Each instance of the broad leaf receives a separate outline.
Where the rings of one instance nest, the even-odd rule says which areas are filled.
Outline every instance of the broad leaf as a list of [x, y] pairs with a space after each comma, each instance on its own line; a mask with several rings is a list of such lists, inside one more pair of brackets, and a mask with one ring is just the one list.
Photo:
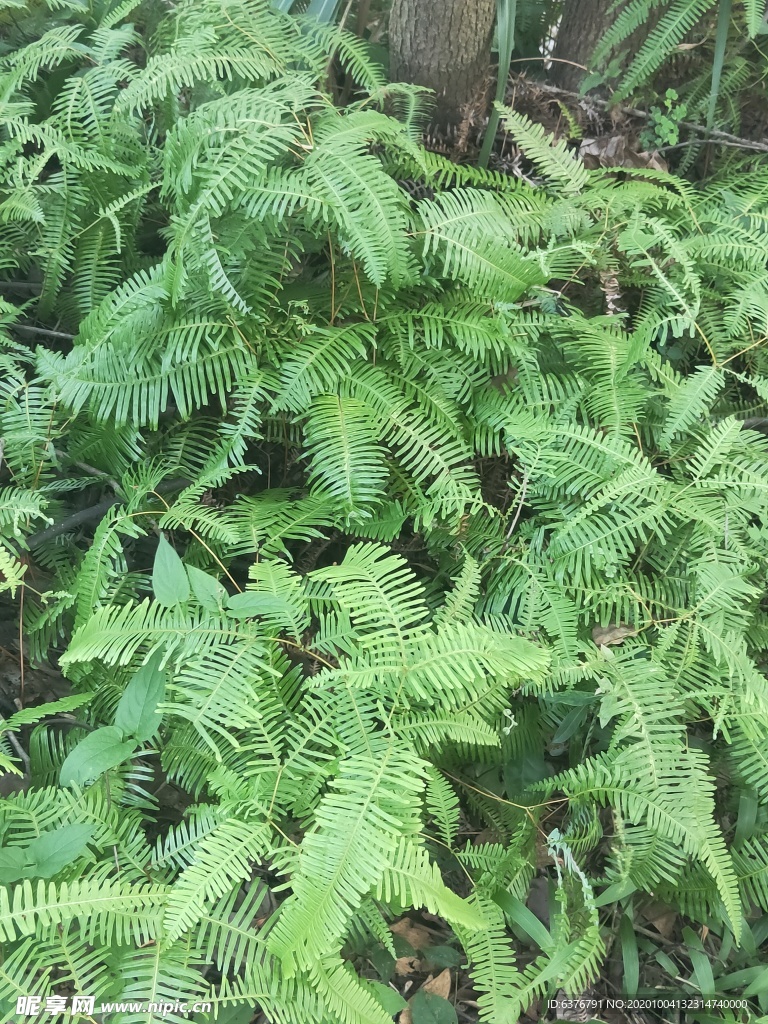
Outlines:
[[26, 846], [10, 847], [0, 850], [0, 884], [10, 884], [23, 878], [51, 878], [63, 868], [76, 860], [85, 849], [92, 836], [94, 829], [93, 825], [82, 823], [76, 823], [63, 826], [45, 833], [29, 842]]
[[165, 537], [161, 534], [155, 557], [152, 575], [152, 585], [155, 596], [159, 603], [168, 606], [174, 606], [180, 603], [187, 601], [190, 595], [190, 586], [186, 571], [181, 559]]
[[98, 729], [87, 736], [68, 754], [61, 768], [59, 781], [62, 786], [73, 785], [84, 786], [94, 781], [107, 771], [129, 758], [136, 748], [136, 743], [132, 740], [124, 741], [122, 732], [114, 725]]
[[159, 667], [163, 657], [163, 651], [153, 653], [147, 663], [137, 670], [128, 684], [121, 698], [116, 711], [114, 723], [124, 737], [133, 736], [140, 744], [155, 736], [161, 721], [161, 717], [156, 710], [165, 693], [166, 674]]
[[29, 872], [30, 877], [50, 878], [67, 865], [75, 861], [85, 850], [94, 832], [95, 825], [83, 823], [75, 823], [57, 828], [38, 837], [27, 846], [26, 852], [32, 868]]
[[227, 601], [227, 613], [234, 618], [247, 618], [257, 616], [279, 615], [287, 611], [292, 612], [292, 608], [283, 598], [267, 593], [249, 591], [233, 595]]
[[0, 884], [9, 885], [27, 876], [26, 871], [27, 863], [26, 850], [21, 847], [0, 848]]
[[452, 1003], [445, 999], [432, 993], [421, 990], [410, 1000], [409, 1004], [413, 1024], [459, 1024], [456, 1011]]
[[187, 566], [186, 570], [192, 593], [201, 606], [211, 611], [219, 611], [227, 601], [227, 592], [224, 586], [211, 575], [194, 566]]
[[375, 981], [369, 981], [366, 986], [371, 990], [374, 997], [389, 1014], [393, 1017], [401, 1011], [408, 1005], [405, 999], [394, 989], [388, 985]]

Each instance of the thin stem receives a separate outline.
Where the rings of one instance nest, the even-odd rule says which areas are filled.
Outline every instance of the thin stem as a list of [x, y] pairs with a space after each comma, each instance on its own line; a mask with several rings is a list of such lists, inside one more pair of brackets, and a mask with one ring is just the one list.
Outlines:
[[320, 662], [329, 668], [334, 670], [338, 667], [318, 654], [314, 651], [296, 642], [280, 637], [268, 637], [267, 639], [281, 644], [285, 644], [295, 649]]
[[541, 807], [548, 807], [570, 802], [567, 797], [559, 798], [538, 804], [522, 805], [501, 797], [472, 785], [459, 777], [455, 776], [446, 770], [441, 769], [445, 775], [452, 779], [460, 785], [477, 793], [487, 798], [523, 811], [527, 815], [539, 834], [546, 840], [546, 835], [533, 814], [532, 811]]
[[330, 318], [329, 323], [333, 327], [336, 312], [335, 303], [336, 286], [335, 279], [335, 261], [333, 247], [333, 241], [329, 230], [328, 233], [328, 238], [331, 276], [331, 297]]
[[10, 329], [16, 331], [25, 332], [30, 334], [56, 338], [64, 340], [73, 341], [76, 336], [68, 333], [46, 329], [34, 326], [14, 323], [9, 325]]
[[519, 520], [525, 501], [528, 485], [528, 473], [526, 468], [524, 473], [519, 497], [515, 513], [511, 524], [507, 532], [505, 540], [505, 544], [502, 550], [504, 550], [509, 543]]
[[20, 679], [20, 685], [19, 702], [22, 709], [24, 705], [25, 685], [24, 650], [23, 619], [25, 589], [23, 586], [20, 590], [19, 622], [18, 627], [19, 657]]
[[[585, 97], [578, 93], [567, 90], [545, 83], [537, 82], [536, 87], [539, 91], [553, 93], [572, 98], [582, 103], [587, 102], [603, 110], [615, 110], [620, 113], [646, 119], [650, 117], [649, 112], [633, 107], [628, 107], [605, 100], [592, 95]], [[768, 143], [764, 143], [746, 139], [723, 131], [714, 129], [708, 130], [705, 125], [701, 125], [686, 121], [679, 121], [680, 127], [707, 136], [708, 141], [722, 143], [757, 152], [768, 152]]]
[[18, 756], [23, 763], [25, 768], [24, 774], [29, 775], [30, 773], [30, 757], [22, 747], [12, 730], [8, 730], [5, 734], [16, 752]]

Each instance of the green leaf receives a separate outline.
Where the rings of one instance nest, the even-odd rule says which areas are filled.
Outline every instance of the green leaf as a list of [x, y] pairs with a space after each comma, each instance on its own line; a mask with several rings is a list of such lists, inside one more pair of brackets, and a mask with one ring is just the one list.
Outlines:
[[630, 879], [622, 879], [608, 886], [595, 900], [595, 906], [599, 907], [619, 901], [637, 890], [637, 884]]
[[434, 994], [420, 990], [410, 1001], [410, 1007], [413, 1024], [459, 1024], [454, 1005], [447, 1000]]
[[675, 963], [667, 954], [660, 950], [655, 953], [654, 957], [657, 962], [664, 970], [668, 975], [674, 979], [678, 976], [679, 972], [678, 966]]
[[190, 595], [190, 586], [186, 571], [181, 559], [165, 537], [161, 534], [153, 565], [152, 580], [153, 591], [158, 602], [163, 605], [174, 606], [188, 600]]
[[59, 781], [62, 786], [72, 785], [85, 786], [97, 779], [108, 770], [120, 764], [131, 756], [136, 747], [135, 740], [124, 740], [122, 732], [114, 725], [95, 730], [78, 743], [76, 747], [69, 753], [61, 767]]
[[516, 925], [526, 934], [544, 951], [548, 951], [554, 946], [554, 940], [545, 926], [524, 903], [504, 890], [498, 890], [494, 895], [493, 900]]
[[186, 566], [186, 570], [193, 595], [200, 605], [210, 611], [219, 611], [227, 601], [227, 592], [224, 586], [213, 576], [194, 566]]
[[730, 25], [732, 6], [732, 0], [719, 0], [718, 9], [718, 18], [716, 30], [715, 45], [712, 62], [712, 73], [710, 93], [707, 109], [706, 127], [709, 129], [713, 128], [722, 73], [725, 61], [726, 49]]
[[553, 773], [546, 761], [542, 750], [525, 750], [516, 759], [505, 762], [503, 769], [504, 787], [508, 798], [516, 802], [521, 801], [524, 791], [530, 786], [541, 781]]
[[517, 0], [497, 0], [497, 8], [496, 27], [498, 47], [497, 81], [494, 106], [485, 131], [482, 147], [478, 162], [480, 167], [487, 168], [489, 159], [495, 141], [500, 115], [498, 104], [503, 103], [509, 76], [511, 59], [515, 44], [517, 9]]
[[247, 618], [257, 616], [279, 615], [287, 611], [294, 611], [288, 603], [278, 596], [266, 593], [248, 591], [233, 595], [227, 600], [227, 613], [233, 618]]
[[62, 868], [76, 860], [85, 849], [94, 831], [94, 825], [81, 823], [62, 826], [45, 833], [34, 839], [25, 846], [0, 849], [0, 884], [10, 884], [23, 878], [50, 878], [59, 872]]
[[75, 823], [58, 828], [43, 834], [31, 842], [26, 848], [27, 860], [32, 862], [27, 877], [35, 877], [50, 878], [67, 865], [75, 861], [86, 848], [93, 834], [95, 826], [83, 823]]
[[683, 931], [683, 936], [697, 986], [703, 996], [714, 996], [716, 989], [716, 985], [713, 974], [711, 961], [704, 949], [700, 939], [693, 929], [686, 927]]
[[20, 847], [12, 847], [8, 848], [0, 849], [0, 883], [6, 885], [11, 884], [27, 876], [26, 871], [27, 861], [25, 848]]
[[124, 737], [133, 736], [139, 744], [152, 738], [158, 730], [162, 717], [155, 712], [159, 703], [163, 700], [165, 692], [166, 674], [159, 667], [163, 657], [163, 651], [154, 653], [145, 665], [139, 668], [130, 680], [117, 706], [114, 724]]
[[430, 965], [440, 969], [457, 967], [466, 959], [461, 952], [451, 946], [441, 945], [431, 946], [425, 951], [425, 957], [428, 961]]
[[628, 915], [624, 914], [621, 919], [619, 931], [624, 969], [624, 989], [628, 996], [636, 996], [639, 983], [639, 955], [633, 922]]
[[88, 703], [94, 694], [88, 693], [83, 694], [75, 694], [43, 704], [25, 708], [15, 713], [6, 721], [5, 729], [14, 731], [24, 725], [33, 724], [49, 716], [56, 715], [72, 711]]
[[[751, 981], [741, 994], [743, 997], [748, 998], [757, 995], [762, 995], [768, 992], [768, 972], [766, 972], [764, 966], [752, 968]], [[718, 988], [722, 990], [722, 978], [718, 978]], [[745, 970], [743, 974], [748, 973]]]
[[584, 188], [589, 179], [589, 174], [583, 163], [568, 148], [567, 141], [547, 133], [542, 125], [531, 121], [526, 115], [501, 105], [500, 112], [506, 128], [526, 155], [542, 173], [551, 178], [564, 193], [575, 193]]
[[335, 17], [339, 4], [340, 0], [311, 0], [306, 13], [307, 17], [315, 17], [320, 22], [325, 24], [333, 21]]
[[588, 713], [588, 708], [585, 704], [574, 708], [565, 715], [551, 741], [551, 747], [566, 743], [578, 730], [586, 720]]
[[742, 990], [741, 994], [745, 997], [755, 994], [761, 990], [768, 989], [768, 974], [763, 966], [755, 966], [717, 976], [717, 993], [730, 991], [735, 988]]
[[385, 1011], [393, 1017], [400, 1012], [408, 1005], [406, 1000], [395, 990], [388, 985], [382, 983], [377, 981], [367, 981], [365, 986], [371, 990], [374, 998], [378, 1001]]
[[[386, 982], [393, 976], [395, 968], [396, 960], [389, 951], [382, 946], [377, 946], [369, 951], [368, 958], [382, 981]], [[399, 936], [394, 937], [396, 947]]]

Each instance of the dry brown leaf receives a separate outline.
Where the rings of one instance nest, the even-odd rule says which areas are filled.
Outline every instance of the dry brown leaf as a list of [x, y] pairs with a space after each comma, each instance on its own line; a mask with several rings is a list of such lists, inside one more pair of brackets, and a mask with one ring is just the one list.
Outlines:
[[624, 639], [630, 636], [636, 635], [637, 631], [631, 626], [624, 624], [618, 624], [610, 623], [607, 627], [595, 626], [592, 631], [592, 639], [597, 646], [605, 646], [616, 645], [622, 643]]
[[536, 867], [540, 869], [551, 866], [555, 863], [545, 842], [541, 841], [541, 837], [537, 837], [535, 846], [536, 860]]
[[[557, 1014], [558, 1020], [573, 1022], [577, 1024], [585, 1024], [593, 1018], [587, 1007], [594, 998], [594, 992], [590, 987], [585, 990], [575, 995], [569, 995], [562, 989], [558, 990], [556, 997], [557, 1002], [566, 1005], [558, 1010]], [[628, 1018], [633, 1020], [633, 1015]]]
[[665, 904], [654, 902], [647, 906], [644, 911], [642, 917], [664, 938], [669, 940], [673, 937], [678, 919], [678, 913]]
[[647, 163], [643, 165], [651, 169], [666, 172], [669, 170], [669, 166], [666, 160], [657, 152], [642, 152], [637, 155], [644, 160], [647, 158]]
[[623, 135], [606, 135], [600, 137], [582, 139], [579, 150], [579, 157], [589, 169], [625, 167], [636, 168], [649, 168], [659, 170], [667, 170], [667, 163], [655, 152], [638, 152], [631, 149]]
[[622, 300], [622, 293], [618, 278], [617, 273], [612, 271], [604, 270], [599, 273], [601, 288], [605, 296], [606, 304], [606, 312], [611, 315], [616, 315], [624, 311]]
[[390, 931], [394, 934], [398, 935], [406, 941], [416, 950], [423, 950], [429, 947], [432, 943], [432, 939], [430, 930], [424, 926], [416, 923], [406, 917], [404, 917], [390, 926]]
[[445, 999], [449, 998], [451, 986], [451, 973], [449, 968], [445, 968], [440, 974], [433, 978], [431, 977], [421, 986], [421, 990], [435, 995]]
[[406, 976], [420, 971], [422, 967], [422, 961], [415, 957], [403, 956], [395, 960], [395, 973], [400, 976]]
[[488, 827], [479, 832], [473, 839], [473, 846], [481, 846], [488, 843], [498, 843], [501, 838], [500, 833], [494, 828]]
[[[526, 905], [531, 912], [548, 928], [550, 915], [549, 882], [548, 878], [542, 877], [537, 877], [532, 880], [530, 887]], [[553, 862], [550, 857], [550, 864]]]
[[[449, 968], [445, 968], [441, 973], [434, 977], [429, 977], [419, 990], [445, 999], [449, 998], [451, 987], [451, 973]], [[399, 1024], [413, 1024], [409, 999], [409, 1004], [406, 1008], [402, 1010], [399, 1019]]]
[[579, 156], [588, 168], [623, 166], [625, 161], [626, 141], [623, 135], [607, 135], [596, 138], [586, 138], [582, 140], [579, 149]]

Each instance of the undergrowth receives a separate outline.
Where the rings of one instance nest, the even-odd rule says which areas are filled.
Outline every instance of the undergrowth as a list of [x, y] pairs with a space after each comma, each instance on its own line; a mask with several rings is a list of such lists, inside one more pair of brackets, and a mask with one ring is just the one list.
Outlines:
[[[211, 1001], [213, 1013], [305, 1024], [387, 1024], [403, 1005], [390, 988], [394, 917], [421, 907], [448, 923], [473, 979], [482, 1022], [513, 1022], [539, 996], [581, 993], [598, 975], [617, 929], [627, 966], [639, 955], [633, 921], [650, 895], [706, 929], [716, 976], [696, 957], [704, 930], [690, 931], [690, 991], [745, 993], [756, 1015], [768, 1008], [760, 960], [768, 929], [768, 797], [765, 575], [768, 568], [768, 442], [765, 438], [768, 174], [764, 166], [696, 188], [662, 172], [588, 172], [526, 119], [507, 110], [507, 125], [540, 173], [542, 186], [454, 165], [421, 149], [422, 94], [387, 83], [357, 41], [334, 28], [291, 19], [258, 0], [191, 0], [146, 14], [134, 0], [83, 7], [77, 0], [3, 3], [8, 46], [2, 58], [0, 509], [1, 587], [21, 611], [25, 653], [34, 664], [53, 658], [70, 682], [70, 694], [5, 715], [2, 763], [25, 783], [0, 803], [0, 987], [7, 1021], [20, 995], [83, 992], [104, 1000]], [[354, 102], [338, 110], [323, 90], [331, 59], [360, 85]], [[525, 906], [532, 880], [544, 872], [553, 892], [546, 927]], [[149, 1020], [154, 1013], [122, 1013], [119, 1021]]]

